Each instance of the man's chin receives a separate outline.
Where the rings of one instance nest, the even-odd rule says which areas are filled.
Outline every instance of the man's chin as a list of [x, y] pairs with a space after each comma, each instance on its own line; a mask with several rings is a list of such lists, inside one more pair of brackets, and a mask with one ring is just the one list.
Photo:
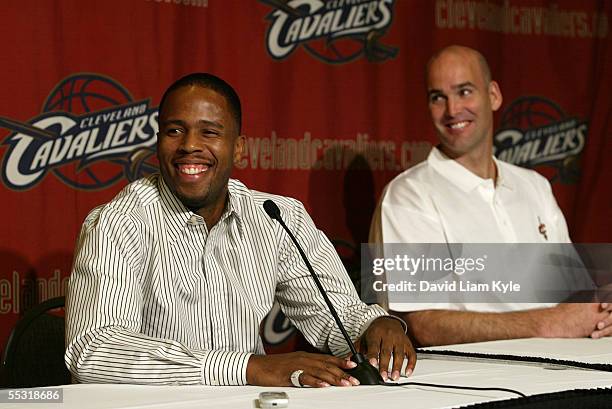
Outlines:
[[441, 140], [440, 148], [446, 155], [452, 158], [459, 157], [474, 151], [480, 146], [478, 142], [466, 137], [462, 139], [456, 138], [453, 140], [450, 138]]
[[438, 148], [448, 157], [452, 159], [454, 159], [461, 156], [466, 152], [463, 151], [465, 150], [460, 147], [454, 145], [441, 143]]
[[185, 207], [194, 212], [206, 206], [207, 195], [195, 195], [179, 191], [177, 191], [176, 194], [177, 197]]

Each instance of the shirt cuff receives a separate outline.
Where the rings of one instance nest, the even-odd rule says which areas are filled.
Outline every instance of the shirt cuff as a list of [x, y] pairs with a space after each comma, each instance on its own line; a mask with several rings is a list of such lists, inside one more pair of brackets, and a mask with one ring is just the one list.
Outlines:
[[378, 319], [379, 318], [387, 318], [396, 320], [400, 322], [403, 328], [405, 335], [407, 332], [407, 323], [402, 319], [396, 316], [385, 313], [383, 316], [382, 314], [378, 316], [372, 317], [364, 323], [361, 329], [360, 334], [363, 335], [363, 333], [367, 330], [374, 320]]
[[202, 384], [207, 385], [221, 385], [225, 386], [246, 385], [247, 381], [246, 372], [249, 359], [252, 353], [220, 350], [212, 350], [204, 353], [202, 360]]

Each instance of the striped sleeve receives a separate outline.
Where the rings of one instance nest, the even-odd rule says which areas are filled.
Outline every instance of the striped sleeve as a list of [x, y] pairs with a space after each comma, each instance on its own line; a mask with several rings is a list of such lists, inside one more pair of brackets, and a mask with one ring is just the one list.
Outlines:
[[[369, 306], [361, 302], [346, 271], [333, 246], [324, 234], [316, 228], [312, 220], [301, 203], [294, 201], [295, 205], [291, 211], [283, 215], [289, 228], [295, 235], [305, 252], [336, 310], [351, 339], [355, 341], [375, 318], [387, 315], [380, 306]], [[281, 279], [277, 288], [277, 298], [284, 312], [300, 330], [311, 344], [323, 351], [329, 351], [338, 356], [346, 356], [350, 351], [343, 337], [298, 252], [286, 233], [281, 247], [279, 266]]]
[[85, 223], [78, 240], [73, 270], [70, 280], [67, 300], [66, 333], [67, 350], [65, 356], [66, 365], [78, 382], [100, 382], [147, 384], [186, 384], [241, 385], [246, 384], [246, 367], [251, 354], [246, 352], [213, 350], [205, 351], [192, 349], [177, 341], [150, 337], [142, 333], [143, 287], [140, 283], [143, 266], [143, 254], [146, 242], [142, 229], [130, 216], [110, 209], [96, 209]]

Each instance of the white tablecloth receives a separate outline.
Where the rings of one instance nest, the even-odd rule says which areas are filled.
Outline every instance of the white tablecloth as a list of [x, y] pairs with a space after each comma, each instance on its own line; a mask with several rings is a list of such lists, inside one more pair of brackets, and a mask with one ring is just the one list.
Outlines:
[[425, 348], [425, 350], [440, 351], [444, 350], [461, 352], [500, 355], [509, 355], [525, 357], [536, 357], [580, 362], [592, 364], [612, 364], [612, 337], [597, 339], [584, 338], [576, 339], [546, 339], [542, 338], [520, 339], [454, 345]]
[[[515, 396], [509, 393], [496, 391], [487, 392], [454, 390], [409, 386], [400, 387], [366, 386], [341, 388], [333, 387], [321, 389], [291, 388], [184, 386], [160, 386], [80, 384], [63, 386], [64, 404], [28, 404], [18, 403], [0, 404], [2, 408], [23, 409], [27, 407], [72, 409], [93, 408], [99, 409], [114, 408], [132, 409], [141, 408], [169, 409], [194, 408], [256, 408], [258, 395], [263, 391], [286, 391], [290, 398], [289, 409], [336, 409], [340, 408], [361, 409], [383, 408], [388, 409], [425, 408], [449, 408], [474, 403], [511, 398]], [[450, 359], [441, 356], [430, 359], [419, 359], [415, 373], [411, 378], [402, 378], [403, 383], [409, 381], [483, 387], [503, 387], [517, 390], [529, 395], [583, 388], [612, 387], [612, 372], [573, 369], [553, 370], [540, 366], [522, 364], [518, 362], [514, 364]], [[549, 348], [558, 347], [558, 353], [563, 353], [565, 357], [587, 356], [593, 359], [610, 355], [606, 349], [612, 342], [599, 340], [542, 340], [517, 340], [516, 342], [498, 341], [476, 345], [478, 351], [491, 351], [496, 354], [512, 350], [533, 353], [543, 351], [552, 354]], [[469, 344], [461, 347], [470, 350]]]

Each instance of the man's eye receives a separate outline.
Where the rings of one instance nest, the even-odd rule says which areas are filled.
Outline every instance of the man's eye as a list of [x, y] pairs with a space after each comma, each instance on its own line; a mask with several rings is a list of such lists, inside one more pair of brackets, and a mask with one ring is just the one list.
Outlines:
[[459, 95], [462, 96], [467, 96], [472, 94], [472, 90], [468, 88], [463, 88], [459, 90]]
[[441, 101], [444, 99], [442, 95], [438, 94], [433, 94], [429, 96], [430, 103], [436, 103]]
[[207, 136], [218, 136], [219, 134], [219, 132], [215, 130], [205, 129], [207, 130], [203, 130], [202, 133]]
[[168, 135], [177, 135], [181, 133], [183, 131], [179, 128], [167, 128], [165, 132]]

